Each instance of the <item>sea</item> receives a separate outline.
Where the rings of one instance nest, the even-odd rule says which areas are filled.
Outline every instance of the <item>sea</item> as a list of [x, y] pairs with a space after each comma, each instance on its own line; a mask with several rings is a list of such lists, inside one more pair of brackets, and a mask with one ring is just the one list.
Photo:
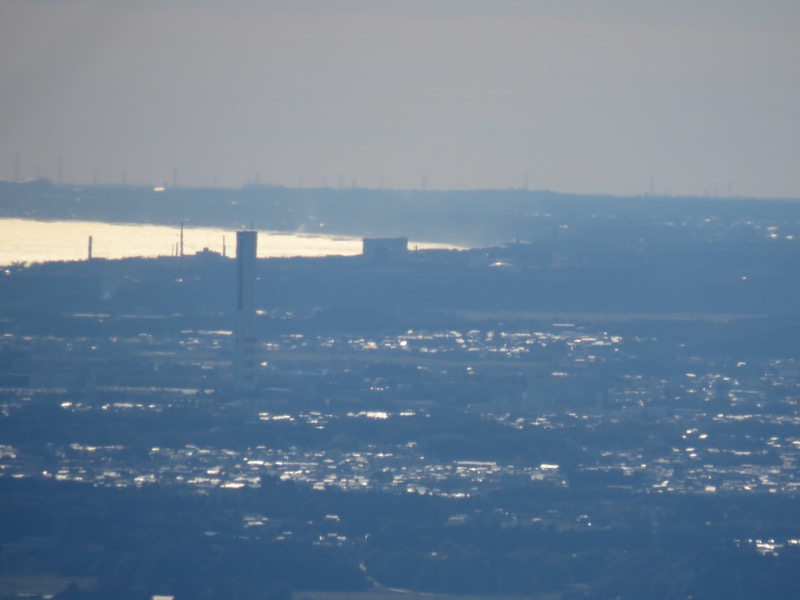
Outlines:
[[[120, 224], [83, 221], [43, 221], [0, 218], [0, 265], [27, 264], [45, 262], [86, 260], [89, 256], [90, 236], [92, 258], [117, 259], [121, 258], [174, 256], [180, 252], [182, 236], [184, 256], [207, 250], [235, 257], [236, 230], [204, 227], [184, 227], [182, 235], [179, 226]], [[350, 256], [362, 253], [362, 238], [316, 234], [258, 231], [258, 256], [262, 258], [297, 257]], [[445, 244], [410, 242], [408, 247], [422, 249], [453, 248]]]

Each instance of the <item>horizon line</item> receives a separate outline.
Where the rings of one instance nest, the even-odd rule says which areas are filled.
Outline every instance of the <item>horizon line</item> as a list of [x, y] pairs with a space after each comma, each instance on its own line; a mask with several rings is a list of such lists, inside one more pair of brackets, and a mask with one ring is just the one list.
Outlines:
[[183, 191], [244, 191], [256, 189], [265, 189], [284, 190], [296, 192], [313, 191], [340, 192], [402, 193], [425, 194], [482, 193], [488, 192], [542, 194], [571, 197], [622, 199], [726, 200], [737, 201], [800, 201], [800, 196], [750, 196], [731, 194], [726, 195], [714, 194], [679, 194], [644, 192], [637, 194], [617, 194], [606, 192], [577, 192], [561, 191], [544, 188], [533, 189], [521, 187], [491, 188], [435, 188], [431, 189], [415, 188], [394, 188], [359, 186], [290, 186], [281, 184], [250, 182], [237, 186], [179, 185], [138, 183], [56, 182], [47, 177], [33, 177], [20, 180], [0, 179], [0, 185], [21, 185], [44, 184], [58, 188], [109, 188], [144, 189], [156, 192]]

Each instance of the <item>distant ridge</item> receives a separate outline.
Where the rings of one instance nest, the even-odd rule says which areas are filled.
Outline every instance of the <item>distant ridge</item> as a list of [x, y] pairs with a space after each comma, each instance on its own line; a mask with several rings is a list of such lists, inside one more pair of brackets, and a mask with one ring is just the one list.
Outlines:
[[[249, 185], [239, 189], [135, 186], [131, 185], [56, 185], [47, 180], [39, 179], [20, 183], [0, 182], [0, 217], [46, 220], [78, 220], [127, 223], [177, 224], [182, 221], [188, 225], [239, 228], [252, 224], [255, 228], [278, 231], [301, 231], [354, 236], [406, 236], [417, 240], [475, 246], [579, 235], [585, 238], [635, 235], [636, 230], [657, 223], [680, 223], [708, 219], [728, 222], [769, 221], [788, 224], [800, 220], [800, 199], [769, 199], [702, 197], [580, 195], [518, 189], [461, 191], [409, 191], [356, 188], [291, 188], [269, 185]], [[562, 227], [564, 218], [571, 220], [569, 228]]]

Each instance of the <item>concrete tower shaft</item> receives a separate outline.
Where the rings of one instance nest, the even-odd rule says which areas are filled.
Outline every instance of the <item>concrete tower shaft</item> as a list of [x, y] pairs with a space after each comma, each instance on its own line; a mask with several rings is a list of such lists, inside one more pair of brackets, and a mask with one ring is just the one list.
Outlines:
[[255, 329], [255, 293], [256, 271], [257, 231], [237, 231], [236, 258], [237, 266], [236, 275], [235, 352], [235, 383], [237, 388], [243, 390], [254, 390], [256, 382], [257, 352], [257, 339]]

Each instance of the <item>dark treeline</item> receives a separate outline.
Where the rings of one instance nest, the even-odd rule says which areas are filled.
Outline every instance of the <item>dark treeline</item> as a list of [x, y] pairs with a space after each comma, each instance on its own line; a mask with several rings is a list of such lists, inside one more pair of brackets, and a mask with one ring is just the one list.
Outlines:
[[[755, 554], [747, 540], [769, 530], [800, 537], [800, 509], [795, 499], [778, 495], [643, 495], [608, 488], [566, 489], [543, 484], [466, 499], [313, 490], [265, 479], [260, 489], [212, 490], [202, 495], [184, 488], [156, 485], [130, 489], [94, 488], [85, 485], [0, 479], [2, 569], [19, 573], [47, 571], [69, 577], [92, 577], [97, 583], [91, 590], [71, 586], [56, 598], [148, 598], [153, 594], [175, 594], [177, 598], [252, 598], [287, 599], [292, 590], [365, 590], [374, 583], [429, 592], [539, 594], [558, 591], [565, 598], [794, 598], [800, 591], [796, 572], [800, 557], [797, 548], [785, 548], [779, 556]], [[347, 545], [321, 544], [332, 528], [325, 515], [336, 515], [335, 533], [350, 540]], [[572, 526], [548, 519], [553, 506], [576, 517]], [[263, 516], [264, 526], [247, 528], [241, 518], [248, 514]], [[579, 517], [590, 510], [591, 523]]]
[[[571, 255], [539, 250], [548, 244], [490, 248], [481, 250], [413, 252], [393, 265], [373, 265], [362, 257], [335, 257], [312, 259], [266, 259], [258, 262], [258, 305], [264, 309], [304, 312], [320, 309], [349, 311], [356, 317], [364, 311], [507, 311], [551, 313], [581, 313], [594, 318], [617, 314], [658, 316], [669, 315], [795, 315], [800, 305], [800, 263], [792, 246], [778, 242], [692, 245], [655, 249], [643, 257], [632, 253], [620, 259], [601, 252], [586, 252], [593, 262], [580, 258], [581, 243], [575, 242]], [[235, 261], [214, 256], [150, 259], [98, 260], [13, 267], [0, 278], [0, 311], [13, 320], [24, 319], [25, 313], [111, 313], [135, 315], [178, 315], [198, 317], [232, 313]], [[538, 254], [563, 257], [569, 264], [553, 265], [551, 259], [537, 259]], [[57, 289], [58, 302], [51, 301]]]

